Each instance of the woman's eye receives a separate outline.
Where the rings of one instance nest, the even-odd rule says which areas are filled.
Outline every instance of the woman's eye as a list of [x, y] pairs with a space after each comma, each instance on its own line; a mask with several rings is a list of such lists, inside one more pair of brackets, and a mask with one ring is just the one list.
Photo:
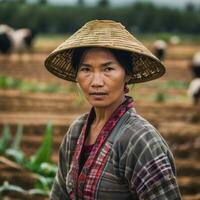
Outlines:
[[105, 70], [106, 71], [108, 72], [113, 70], [113, 68], [111, 67], [106, 67]]
[[82, 67], [81, 66], [80, 71], [87, 72], [91, 71], [90, 70], [90, 68], [86, 67]]

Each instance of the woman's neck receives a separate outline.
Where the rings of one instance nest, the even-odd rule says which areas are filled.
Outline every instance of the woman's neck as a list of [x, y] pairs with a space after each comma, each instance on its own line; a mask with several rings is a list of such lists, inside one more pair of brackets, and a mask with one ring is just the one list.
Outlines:
[[97, 107], [93, 108], [95, 109], [95, 119], [93, 123], [93, 125], [96, 125], [105, 124], [112, 114], [116, 109], [119, 105], [121, 105], [124, 100], [125, 100], [125, 96], [122, 97], [117, 101], [113, 104], [106, 107]]
[[108, 120], [112, 114], [121, 103], [125, 100], [125, 96], [121, 97], [123, 98], [119, 98], [119, 100], [113, 104], [109, 106], [103, 108], [101, 107], [94, 107], [95, 113], [95, 118], [90, 127], [89, 135], [87, 137], [85, 141], [85, 145], [89, 145], [94, 144], [98, 135]]

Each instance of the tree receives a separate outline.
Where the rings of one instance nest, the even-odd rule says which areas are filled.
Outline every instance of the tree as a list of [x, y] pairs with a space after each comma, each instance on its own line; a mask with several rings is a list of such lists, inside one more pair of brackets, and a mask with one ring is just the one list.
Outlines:
[[48, 0], [38, 0], [38, 4], [47, 4], [48, 2]]
[[191, 11], [191, 12], [195, 10], [195, 5], [194, 4], [189, 2], [189, 3], [186, 4], [185, 8], [187, 11]]
[[109, 5], [109, 0], [100, 0], [98, 4], [99, 6], [104, 7], [108, 7]]
[[84, 4], [84, 0], [78, 0], [78, 5], [83, 6]]

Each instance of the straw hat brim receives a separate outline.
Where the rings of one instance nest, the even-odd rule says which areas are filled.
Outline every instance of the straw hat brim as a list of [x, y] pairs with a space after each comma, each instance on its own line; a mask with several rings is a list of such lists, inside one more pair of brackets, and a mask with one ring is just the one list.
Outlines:
[[[76, 82], [76, 72], [72, 66], [72, 58], [73, 52], [75, 48], [86, 47], [96, 47], [118, 49], [130, 52], [132, 53], [133, 61], [133, 66], [132, 75], [130, 75], [130, 79], [128, 84], [144, 82], [159, 78], [165, 73], [165, 68], [159, 59], [158, 59], [145, 47], [135, 38], [119, 23], [114, 22], [110, 20], [95, 20], [88, 23], [84, 26], [78, 31], [69, 38], [51, 53], [46, 59], [44, 64], [48, 71], [49, 71], [58, 77], [69, 81]], [[107, 31], [109, 33], [106, 35]], [[108, 29], [108, 31], [105, 30]]]

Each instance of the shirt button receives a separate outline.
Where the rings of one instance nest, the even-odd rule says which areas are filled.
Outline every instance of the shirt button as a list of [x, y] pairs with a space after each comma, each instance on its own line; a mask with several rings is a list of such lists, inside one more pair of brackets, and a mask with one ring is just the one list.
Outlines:
[[72, 181], [71, 182], [70, 180], [68, 184], [69, 188], [73, 188], [73, 184]]

